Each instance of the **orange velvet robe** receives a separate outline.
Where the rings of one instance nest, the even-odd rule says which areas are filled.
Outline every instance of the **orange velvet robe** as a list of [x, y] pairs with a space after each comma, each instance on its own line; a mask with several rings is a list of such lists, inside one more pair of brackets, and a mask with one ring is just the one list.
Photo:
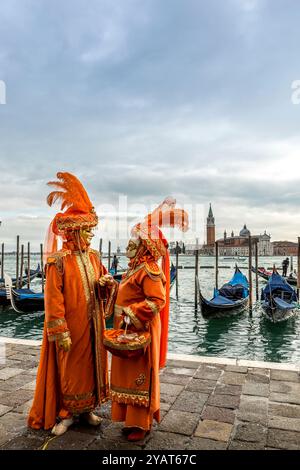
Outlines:
[[143, 356], [129, 359], [112, 356], [111, 378], [112, 421], [125, 421], [125, 427], [136, 427], [146, 430], [150, 429], [154, 418], [159, 421], [160, 396], [159, 381], [159, 366], [161, 325], [159, 312], [165, 304], [165, 278], [157, 264], [152, 260], [139, 265], [135, 270], [127, 273], [120, 283], [114, 312], [114, 327], [119, 328], [123, 321], [124, 314], [130, 316], [131, 324], [128, 329], [134, 331], [138, 330], [151, 331], [151, 342]]
[[[68, 249], [71, 244], [65, 243], [62, 250], [49, 257], [46, 269], [45, 302], [45, 316], [44, 333], [34, 399], [28, 420], [28, 425], [36, 429], [43, 428], [48, 429], [54, 426], [58, 415], [62, 418], [92, 410], [100, 403], [107, 400], [109, 396], [107, 355], [102, 342], [105, 323], [103, 312], [103, 302], [98, 300], [97, 291], [97, 280], [107, 272], [100, 260], [99, 254], [95, 250], [89, 249], [82, 253]], [[71, 351], [65, 352], [57, 347], [56, 342], [57, 338], [70, 336], [72, 342]], [[106, 313], [112, 310], [117, 287], [114, 285], [107, 293]]]

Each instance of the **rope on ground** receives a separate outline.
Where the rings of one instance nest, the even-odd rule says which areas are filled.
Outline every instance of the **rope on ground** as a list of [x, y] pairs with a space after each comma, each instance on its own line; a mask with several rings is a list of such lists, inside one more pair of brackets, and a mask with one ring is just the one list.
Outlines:
[[58, 437], [59, 436], [53, 436], [47, 439], [39, 450], [47, 450], [49, 443]]

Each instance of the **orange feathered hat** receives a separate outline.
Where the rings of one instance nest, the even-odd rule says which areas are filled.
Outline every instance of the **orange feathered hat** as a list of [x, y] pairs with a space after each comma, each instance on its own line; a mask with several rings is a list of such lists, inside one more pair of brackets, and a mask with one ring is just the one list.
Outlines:
[[57, 250], [57, 237], [65, 238], [65, 233], [84, 228], [92, 228], [98, 225], [98, 217], [86, 191], [79, 179], [70, 173], [66, 172], [58, 172], [57, 177], [59, 181], [52, 181], [48, 182], [48, 186], [53, 186], [57, 188], [48, 195], [47, 200], [48, 205], [51, 206], [57, 201], [61, 201], [61, 211], [67, 209], [63, 212], [57, 213], [50, 225], [46, 239], [45, 245], [46, 251], [46, 255]]
[[141, 238], [142, 242], [151, 253], [155, 260], [157, 260], [166, 255], [168, 247], [168, 243], [159, 227], [176, 227], [184, 232], [188, 230], [188, 213], [182, 209], [176, 208], [176, 200], [172, 198], [168, 197], [151, 213], [147, 216], [143, 222], [134, 226], [132, 230], [132, 235], [136, 236]]
[[168, 243], [159, 227], [177, 227], [184, 232], [188, 230], [189, 226], [188, 216], [187, 212], [182, 209], [176, 208], [176, 200], [172, 198], [168, 197], [150, 214], [145, 218], [143, 222], [134, 226], [132, 230], [132, 235], [140, 238], [143, 244], [151, 254], [156, 262], [162, 257], [162, 267], [166, 280], [166, 300], [165, 305], [160, 312], [161, 327], [160, 350], [159, 367], [161, 368], [166, 365], [168, 338], [168, 331], [170, 300], [170, 261], [168, 249]]

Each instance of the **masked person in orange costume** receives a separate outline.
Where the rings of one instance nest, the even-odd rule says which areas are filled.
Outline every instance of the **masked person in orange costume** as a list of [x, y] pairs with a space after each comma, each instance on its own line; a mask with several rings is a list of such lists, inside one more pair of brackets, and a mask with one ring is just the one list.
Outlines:
[[[105, 327], [105, 314], [109, 315], [114, 303], [114, 296], [117, 291], [116, 283], [102, 264], [98, 252], [90, 248], [90, 243], [93, 236], [92, 229], [98, 224], [98, 218], [83, 186], [76, 177], [68, 173], [57, 173], [59, 181], [47, 183], [57, 187], [60, 191], [52, 191], [46, 200], [50, 206], [57, 200], [62, 201], [61, 210], [68, 209], [56, 215], [49, 228], [46, 251], [47, 255], [45, 295], [45, 316], [44, 333], [33, 404], [28, 419], [28, 425], [35, 429], [52, 429], [52, 434], [62, 435], [74, 421], [74, 415], [81, 415], [91, 425], [99, 425], [101, 419], [93, 413], [95, 407], [109, 398], [107, 354], [102, 342], [103, 331]], [[105, 311], [96, 294], [99, 280], [105, 287], [107, 296]], [[57, 252], [57, 240], [59, 236], [63, 242], [62, 249]], [[56, 424], [57, 416], [61, 421]]]
[[[120, 284], [114, 311], [114, 329], [123, 328], [127, 323], [127, 331], [149, 331], [151, 335], [151, 342], [142, 356], [137, 358], [112, 357], [111, 380], [112, 421], [125, 421], [124, 433], [129, 441], [135, 441], [142, 440], [151, 429], [153, 418], [159, 423], [160, 414], [159, 368], [164, 367], [166, 362], [169, 308], [170, 271], [168, 244], [159, 227], [166, 226], [172, 227], [177, 226], [185, 232], [188, 228], [188, 218], [187, 213], [180, 209], [175, 208], [176, 201], [168, 198], [151, 214], [142, 223], [135, 226], [132, 231], [132, 237], [128, 244], [126, 256], [130, 259], [127, 271]], [[162, 257], [162, 268], [156, 263]]]

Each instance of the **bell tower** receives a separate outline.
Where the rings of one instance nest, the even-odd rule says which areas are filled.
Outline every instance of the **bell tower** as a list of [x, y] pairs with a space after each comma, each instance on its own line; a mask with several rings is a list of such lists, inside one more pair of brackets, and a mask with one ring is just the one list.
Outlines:
[[212, 210], [211, 204], [210, 202], [209, 214], [208, 212], [207, 223], [207, 245], [212, 246], [215, 244], [215, 221]]

